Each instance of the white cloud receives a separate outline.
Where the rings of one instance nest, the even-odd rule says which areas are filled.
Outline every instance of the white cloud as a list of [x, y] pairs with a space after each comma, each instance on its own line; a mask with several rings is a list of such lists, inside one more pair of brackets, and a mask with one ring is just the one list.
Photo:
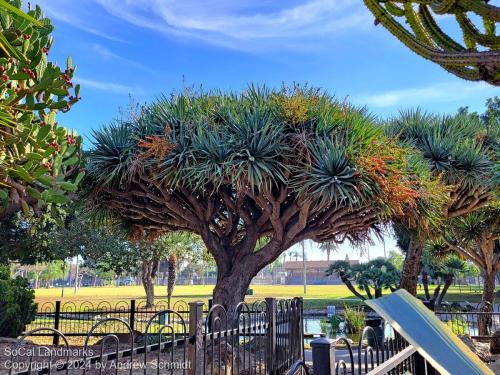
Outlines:
[[423, 104], [452, 102], [462, 100], [473, 97], [478, 94], [490, 95], [494, 95], [498, 89], [485, 83], [476, 83], [464, 81], [458, 81], [454, 82], [448, 82], [438, 83], [420, 87], [392, 90], [376, 93], [363, 94], [355, 96], [356, 100], [369, 106], [377, 108], [395, 107], [405, 105], [409, 105], [414, 106]]
[[[359, 0], [302, 0], [280, 1], [256, 0], [239, 1], [229, 0], [185, 0], [181, 1], [167, 0], [94, 0], [70, 3], [72, 13], [68, 13], [68, 0], [40, 0], [46, 9], [48, 4], [50, 13], [56, 18], [92, 33], [111, 39], [116, 38], [100, 30], [105, 26], [101, 16], [96, 18], [91, 12], [99, 13], [99, 5], [107, 11], [113, 21], [121, 20], [133, 25], [162, 33], [170, 37], [196, 39], [206, 43], [236, 49], [250, 50], [276, 48], [311, 49], [321, 39], [333, 37], [343, 31], [371, 27], [373, 17]], [[66, 9], [63, 14], [59, 9]]]
[[109, 82], [89, 79], [79, 77], [75, 77], [75, 81], [81, 84], [83, 89], [87, 87], [102, 91], [105, 91], [118, 94], [124, 94], [137, 93], [137, 89], [130, 86]]
[[[118, 42], [124, 42], [123, 40], [103, 30], [97, 25], [83, 21], [84, 19], [89, 20], [92, 14], [88, 8], [79, 6], [80, 4], [68, 2], [69, 1], [53, 0], [37, 0], [36, 3], [41, 6], [42, 9], [45, 14], [52, 19], [66, 23], [78, 29], [105, 39]], [[88, 1], [87, 6], [93, 1]]]
[[133, 60], [127, 58], [115, 53], [107, 48], [101, 45], [96, 43], [97, 44], [91, 44], [90, 47], [94, 53], [95, 53], [105, 60], [114, 60], [123, 63], [141, 70], [149, 72], [153, 72], [154, 71], [144, 65]]

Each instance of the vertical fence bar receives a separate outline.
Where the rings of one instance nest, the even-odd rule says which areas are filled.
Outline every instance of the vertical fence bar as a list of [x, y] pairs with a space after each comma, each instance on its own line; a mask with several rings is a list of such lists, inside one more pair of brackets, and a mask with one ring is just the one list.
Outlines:
[[300, 351], [299, 356], [300, 354], [300, 359], [304, 360], [304, 321], [303, 316], [304, 318], [303, 309], [303, 298], [299, 296], [299, 328], [298, 326], [299, 332], [299, 339]]
[[130, 302], [130, 311], [129, 324], [132, 330], [136, 329], [135, 328], [135, 322], [136, 304], [136, 300], [134, 299], [133, 298]]
[[189, 363], [188, 375], [199, 375], [203, 373], [203, 367], [202, 363], [204, 353], [203, 352], [203, 302], [189, 302], [189, 334], [188, 357], [188, 365]]
[[[61, 305], [61, 301], [56, 301], [55, 306], [54, 325], [54, 329], [59, 330], [60, 328], [60, 319]], [[59, 335], [55, 333], [54, 332], [53, 339], [53, 344], [54, 346], [58, 346], [59, 344]]]
[[269, 326], [267, 335], [268, 355], [268, 365], [267, 363], [268, 374], [273, 375], [275, 374], [275, 368], [276, 344], [276, 335], [277, 307], [275, 298], [266, 298], [265, 300], [267, 305], [268, 313], [268, 320]]

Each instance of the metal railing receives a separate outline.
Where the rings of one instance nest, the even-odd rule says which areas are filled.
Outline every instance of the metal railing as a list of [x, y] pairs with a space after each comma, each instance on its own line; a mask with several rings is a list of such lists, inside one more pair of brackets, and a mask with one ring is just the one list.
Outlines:
[[[83, 336], [83, 343], [79, 346], [70, 345], [70, 338], [83, 333], [72, 330], [68, 333], [53, 327], [37, 327], [25, 333], [10, 350], [12, 354], [8, 362], [0, 365], [0, 373], [6, 370], [9, 375], [52, 374], [72, 374], [115, 373], [119, 370], [141, 371], [162, 370], [161, 373], [198, 375], [241, 374], [284, 374], [296, 360], [303, 358], [303, 339], [302, 330], [303, 320], [302, 299], [278, 300], [270, 298], [249, 304], [241, 302], [231, 314], [222, 305], [214, 305], [207, 311], [203, 302], [190, 302], [177, 311], [167, 309], [147, 312], [147, 320], [142, 321], [137, 315], [145, 311], [133, 309], [124, 313], [124, 317], [106, 316], [94, 322]], [[72, 318], [79, 319], [79, 314], [92, 315], [96, 310], [78, 311], [59, 310], [59, 327], [74, 329], [60, 323], [67, 318], [64, 314], [75, 314]], [[38, 340], [44, 336], [52, 339], [55, 344], [51, 346], [34, 345], [30, 340]], [[117, 314], [123, 311], [115, 309], [104, 309], [109, 314]], [[130, 317], [135, 311], [135, 318]]]
[[[362, 332], [358, 343], [355, 345], [345, 338], [330, 340], [322, 338], [311, 341], [313, 373], [317, 375], [368, 375], [403, 374], [407, 373], [416, 374], [428, 374], [439, 375], [418, 353], [415, 347], [410, 344], [388, 324], [378, 327], [365, 327]], [[310, 373], [308, 367], [304, 360], [298, 360], [289, 368], [288, 375], [302, 375]]]
[[436, 311], [435, 315], [451, 329], [456, 335], [467, 335], [475, 339], [490, 339], [496, 331], [500, 329], [500, 312], [460, 312]]

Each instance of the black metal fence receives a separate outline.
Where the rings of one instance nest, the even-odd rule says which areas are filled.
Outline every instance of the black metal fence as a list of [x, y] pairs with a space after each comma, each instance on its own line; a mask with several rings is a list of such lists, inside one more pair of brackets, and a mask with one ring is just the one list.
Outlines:
[[478, 311], [470, 312], [460, 312], [436, 311], [435, 314], [442, 322], [446, 323], [453, 332], [458, 335], [467, 335], [475, 339], [490, 339], [496, 331], [500, 329], [500, 312], [482, 312]]
[[[128, 301], [101, 301], [95, 302], [85, 301], [76, 303], [56, 301], [54, 303], [48, 302], [39, 305], [35, 320], [26, 327], [26, 332], [39, 328], [52, 328], [64, 334], [70, 343], [78, 343], [82, 340], [76, 339], [85, 337], [92, 327], [100, 321], [112, 318], [119, 319], [127, 323], [133, 331], [142, 332], [152, 317], [159, 312], [167, 310], [175, 311], [187, 320], [189, 316], [189, 301], [177, 299], [171, 302], [171, 307], [167, 300], [157, 300], [153, 306], [147, 306], [145, 300], [132, 299]], [[111, 333], [126, 333], [125, 327], [116, 320], [109, 320], [102, 330], [101, 335]], [[53, 336], [53, 344], [58, 344], [60, 336], [46, 331], [40, 331], [35, 336], [42, 337]], [[203, 308], [206, 315], [212, 301], [208, 299], [203, 302]]]
[[[45, 327], [36, 327], [29, 331], [7, 350], [11, 355], [0, 367], [0, 372], [5, 371], [9, 374], [86, 374], [152, 372], [170, 374], [208, 375], [235, 374], [284, 374], [295, 361], [303, 358], [303, 316], [302, 299], [278, 300], [272, 298], [252, 303], [241, 303], [232, 313], [220, 305], [213, 305], [207, 311], [208, 305], [202, 302], [177, 303], [178, 311], [171, 309], [161, 309], [162, 305], [155, 306], [155, 309], [142, 309], [138, 306], [129, 310], [103, 304], [86, 309], [78, 306], [55, 304], [53, 310], [41, 312], [50, 324]], [[44, 336], [50, 338], [55, 345], [49, 346], [34, 345], [30, 340]], [[70, 345], [70, 338], [81, 335], [82, 344], [77, 346]], [[80, 325], [64, 324], [65, 320], [77, 320]], [[84, 335], [81, 329], [90, 325]], [[53, 328], [58, 323], [60, 328]]]
[[[380, 327], [365, 327], [357, 344], [352, 344], [346, 337], [335, 340], [330, 340], [323, 338], [318, 339], [311, 342], [312, 352], [312, 367], [314, 375], [353, 375], [418, 374], [439, 375], [439, 373], [419, 355], [415, 347], [410, 344], [387, 323]], [[300, 375], [309, 374], [310, 369], [303, 359], [294, 363], [288, 372], [289, 375]]]

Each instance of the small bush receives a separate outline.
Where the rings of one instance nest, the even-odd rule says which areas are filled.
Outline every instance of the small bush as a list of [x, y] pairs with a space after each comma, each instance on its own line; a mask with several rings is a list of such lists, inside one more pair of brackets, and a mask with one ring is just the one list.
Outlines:
[[344, 305], [344, 311], [343, 313], [350, 333], [358, 333], [362, 331], [365, 325], [365, 314], [362, 307], [349, 307], [348, 305]]
[[17, 277], [12, 280], [8, 266], [0, 265], [0, 337], [8, 337], [15, 338], [22, 334], [27, 324], [34, 320], [36, 312], [37, 306], [34, 302], [35, 293], [25, 278]]
[[330, 323], [332, 332], [338, 332], [339, 330], [340, 323], [341, 323], [345, 322], [345, 318], [343, 316], [339, 315], [334, 315], [330, 317]]

